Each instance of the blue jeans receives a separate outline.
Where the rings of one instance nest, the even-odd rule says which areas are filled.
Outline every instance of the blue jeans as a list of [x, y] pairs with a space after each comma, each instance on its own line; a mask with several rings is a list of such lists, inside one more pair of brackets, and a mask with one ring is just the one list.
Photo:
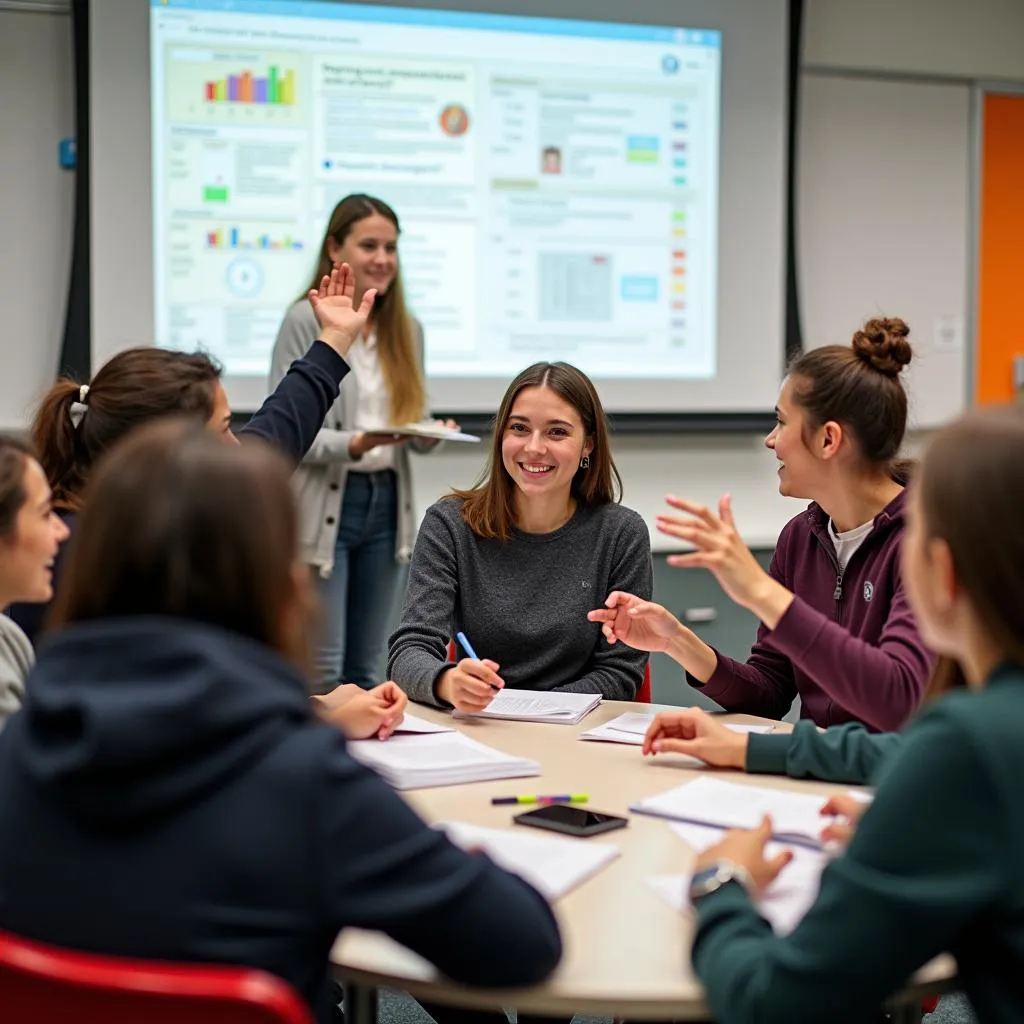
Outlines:
[[378, 684], [385, 644], [391, 623], [401, 568], [395, 561], [397, 521], [397, 499], [395, 475], [391, 470], [372, 473], [348, 472], [337, 535], [333, 574], [329, 579], [317, 578], [322, 612], [322, 634], [320, 646], [314, 650], [314, 692], [326, 692], [340, 682], [353, 683], [368, 688]]

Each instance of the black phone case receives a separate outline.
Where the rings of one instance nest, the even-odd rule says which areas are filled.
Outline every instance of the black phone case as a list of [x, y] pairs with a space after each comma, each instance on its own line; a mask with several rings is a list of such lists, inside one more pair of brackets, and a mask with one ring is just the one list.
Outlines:
[[543, 818], [530, 818], [529, 815], [533, 812], [525, 812], [514, 817], [513, 823], [557, 832], [575, 837], [584, 838], [626, 827], [629, 819], [615, 817], [608, 821], [581, 829], [573, 826]]

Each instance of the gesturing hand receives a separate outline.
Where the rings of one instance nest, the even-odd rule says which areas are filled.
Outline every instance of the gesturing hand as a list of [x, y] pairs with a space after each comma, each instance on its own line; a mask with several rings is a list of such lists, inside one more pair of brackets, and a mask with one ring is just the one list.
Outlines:
[[355, 276], [347, 263], [333, 266], [331, 273], [323, 277], [318, 288], [309, 290], [308, 297], [321, 330], [320, 338], [344, 357], [353, 343], [365, 327], [376, 297], [376, 289], [368, 289], [363, 295], [358, 310], [354, 305]]
[[660, 605], [621, 591], [614, 591], [607, 597], [604, 608], [596, 609], [589, 612], [587, 617], [590, 622], [601, 622], [603, 635], [610, 645], [620, 640], [628, 646], [640, 650], [651, 652], [662, 652], [667, 650], [672, 639], [684, 628], [670, 612]]
[[644, 756], [671, 753], [695, 757], [714, 767], [745, 769], [748, 738], [746, 734], [734, 732], [699, 708], [688, 708], [678, 711], [660, 713], [653, 719], [645, 735], [642, 750]]
[[712, 572], [727, 595], [738, 604], [751, 610], [770, 628], [774, 628], [794, 596], [763, 569], [740, 536], [735, 524], [729, 494], [721, 497], [717, 516], [704, 506], [671, 495], [666, 498], [669, 505], [685, 513], [686, 517], [659, 515], [656, 522], [658, 531], [693, 545], [697, 550], [685, 554], [669, 556], [668, 563], [675, 567], [702, 567]]

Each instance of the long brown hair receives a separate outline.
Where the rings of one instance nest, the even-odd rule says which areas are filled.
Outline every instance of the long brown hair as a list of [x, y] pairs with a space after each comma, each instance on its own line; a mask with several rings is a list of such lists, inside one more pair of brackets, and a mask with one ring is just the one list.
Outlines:
[[120, 439], [141, 424], [173, 414], [187, 415], [205, 423], [213, 415], [216, 385], [222, 368], [204, 353], [186, 353], [142, 346], [120, 352], [100, 368], [86, 389], [68, 377], [57, 382], [42, 399], [32, 426], [33, 444], [53, 492], [54, 506], [78, 510], [81, 506], [83, 489], [93, 464]]
[[[949, 547], [960, 587], [968, 598], [975, 613], [1007, 659], [1024, 669], [1024, 432], [1024, 409], [1005, 405], [972, 412], [936, 435], [922, 460], [915, 480], [924, 537], [942, 539]], [[966, 683], [961, 665], [946, 656], [939, 661], [929, 691], [932, 696]]]
[[511, 383], [502, 400], [495, 418], [491, 448], [487, 466], [479, 481], [470, 490], [457, 490], [448, 496], [463, 499], [463, 519], [481, 537], [508, 540], [515, 522], [515, 484], [505, 469], [502, 456], [502, 443], [515, 400], [522, 390], [532, 387], [548, 387], [572, 406], [580, 417], [585, 435], [592, 443], [589, 468], [579, 468], [571, 481], [571, 494], [581, 503], [597, 505], [621, 500], [622, 481], [611, 454], [609, 429], [601, 401], [593, 384], [583, 372], [568, 363], [539, 362], [523, 370]]
[[[391, 421], [393, 425], [419, 421], [425, 413], [426, 399], [419, 354], [416, 350], [411, 317], [407, 308], [399, 262], [394, 280], [383, 296], [378, 295], [370, 318], [375, 330], [383, 375], [389, 393]], [[341, 247], [356, 223], [376, 214], [390, 221], [400, 235], [400, 226], [396, 212], [380, 199], [362, 194], [352, 194], [339, 201], [332, 212], [321, 244], [317, 268], [306, 291], [318, 287], [322, 277], [331, 272], [332, 264], [328, 249], [330, 240]]]
[[0, 540], [8, 541], [15, 539], [17, 517], [27, 497], [24, 481], [25, 470], [32, 453], [28, 445], [16, 438], [6, 435], [0, 435]]
[[101, 462], [93, 476], [51, 621], [55, 628], [73, 623], [117, 617], [156, 616], [190, 620], [215, 626], [252, 639], [305, 666], [304, 634], [293, 626], [299, 606], [294, 569], [297, 547], [297, 516], [290, 486], [290, 471], [284, 459], [265, 445], [229, 445], [193, 421], [179, 419], [150, 424], [121, 443]]
[[902, 370], [911, 361], [912, 351], [908, 340], [909, 328], [903, 320], [896, 318], [869, 319], [855, 334], [850, 346], [832, 345], [811, 350], [797, 357], [788, 369], [794, 401], [805, 411], [808, 427], [814, 431], [830, 420], [838, 422], [853, 435], [863, 460], [873, 467], [881, 469], [903, 483], [910, 467], [896, 460], [906, 429], [908, 410], [907, 394], [899, 379]]

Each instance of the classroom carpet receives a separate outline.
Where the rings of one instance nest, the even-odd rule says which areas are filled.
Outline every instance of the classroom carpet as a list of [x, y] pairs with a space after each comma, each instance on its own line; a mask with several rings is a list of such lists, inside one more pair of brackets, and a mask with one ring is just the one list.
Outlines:
[[[379, 1005], [379, 1024], [433, 1024], [432, 1018], [410, 997], [405, 993], [387, 990], [381, 993], [381, 999]], [[942, 997], [938, 1010], [924, 1018], [924, 1024], [975, 1024], [976, 1019], [965, 997], [959, 994]], [[574, 1024], [612, 1024], [611, 1019], [593, 1018], [578, 1016], [574, 1020]]]

